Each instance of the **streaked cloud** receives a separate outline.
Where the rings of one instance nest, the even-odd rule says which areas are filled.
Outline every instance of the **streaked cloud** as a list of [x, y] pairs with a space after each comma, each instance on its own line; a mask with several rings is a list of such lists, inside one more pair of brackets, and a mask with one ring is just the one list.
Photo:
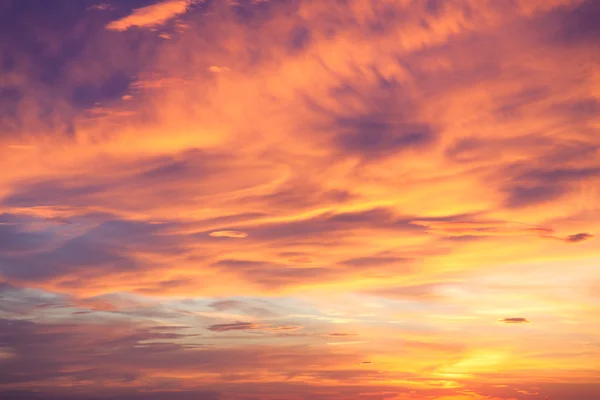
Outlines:
[[117, 20], [113, 21], [106, 25], [107, 30], [124, 31], [132, 27], [151, 27], [160, 25], [173, 18], [186, 12], [189, 6], [193, 4], [194, 0], [168, 0], [135, 9], [130, 15]]
[[219, 332], [223, 332], [235, 330], [258, 330], [263, 329], [267, 327], [267, 325], [262, 325], [253, 323], [245, 322], [234, 322], [232, 323], [211, 325], [208, 329], [214, 331]]
[[302, 327], [293, 325], [272, 326], [271, 324], [263, 324], [235, 321], [237, 322], [222, 324], [213, 324], [206, 329], [217, 332], [222, 332], [244, 330], [249, 330], [270, 331], [274, 332], [281, 331], [290, 331], [302, 329]]
[[211, 232], [209, 235], [213, 237], [220, 237], [239, 238], [243, 238], [248, 236], [245, 232], [237, 231], [214, 231], [216, 232]]
[[583, 241], [591, 239], [594, 235], [592, 235], [588, 233], [580, 233], [576, 234], [570, 235], [565, 238], [565, 241], [572, 243], [576, 243], [583, 242]]
[[518, 317], [516, 318], [504, 318], [499, 320], [499, 322], [501, 322], [509, 324], [520, 324], [527, 323], [531, 322], [529, 320], [525, 318]]
[[216, 73], [226, 72], [229, 71], [229, 68], [225, 67], [215, 66], [211, 66], [207, 69], [211, 72]]

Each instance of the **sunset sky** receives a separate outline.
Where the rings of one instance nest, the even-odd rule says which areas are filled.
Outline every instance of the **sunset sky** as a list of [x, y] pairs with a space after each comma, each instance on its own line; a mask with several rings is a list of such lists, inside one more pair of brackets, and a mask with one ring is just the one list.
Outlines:
[[0, 0], [0, 400], [600, 400], [600, 0]]

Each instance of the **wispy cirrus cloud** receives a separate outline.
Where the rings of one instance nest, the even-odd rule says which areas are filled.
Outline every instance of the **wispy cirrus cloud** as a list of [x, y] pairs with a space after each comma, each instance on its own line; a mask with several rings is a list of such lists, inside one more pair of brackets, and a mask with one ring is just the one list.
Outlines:
[[131, 14], [120, 19], [113, 21], [106, 25], [107, 30], [124, 31], [132, 27], [151, 27], [160, 25], [173, 18], [185, 13], [191, 5], [199, 2], [196, 0], [165, 0], [157, 3], [135, 9]]

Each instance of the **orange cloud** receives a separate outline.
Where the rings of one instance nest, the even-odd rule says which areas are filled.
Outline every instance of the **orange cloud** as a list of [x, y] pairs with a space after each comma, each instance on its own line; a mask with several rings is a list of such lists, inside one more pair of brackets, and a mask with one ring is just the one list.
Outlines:
[[248, 236], [245, 232], [237, 231], [214, 231], [216, 232], [211, 232], [209, 235], [213, 237], [222, 237], [239, 238], [243, 238]]
[[124, 31], [132, 27], [151, 27], [160, 25], [173, 18], [186, 12], [189, 6], [193, 3], [192, 0], [169, 0], [136, 9], [129, 15], [118, 20], [113, 21], [105, 26], [107, 30]]

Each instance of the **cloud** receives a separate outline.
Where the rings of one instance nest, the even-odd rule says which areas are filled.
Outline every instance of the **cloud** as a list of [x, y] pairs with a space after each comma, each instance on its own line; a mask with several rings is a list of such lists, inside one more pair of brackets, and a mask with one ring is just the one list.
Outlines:
[[278, 326], [267, 329], [270, 331], [276, 332], [281, 331], [294, 331], [302, 329], [304, 327], [293, 325], [286, 325], [282, 326]]
[[246, 230], [250, 238], [257, 240], [287, 240], [305, 237], [323, 237], [334, 233], [340, 238], [346, 232], [363, 229], [398, 231], [419, 231], [420, 227], [411, 224], [409, 219], [396, 215], [392, 209], [382, 208], [336, 213], [322, 213], [312, 217], [290, 221], [274, 222], [257, 225]]
[[42, 291], [37, 291], [11, 285], [4, 282], [0, 282], [0, 299], [2, 299], [2, 304], [0, 304], [0, 312], [6, 316], [14, 317], [33, 316], [40, 312], [45, 312], [49, 314], [56, 312], [61, 313], [63, 309], [68, 308], [70, 303], [68, 296], [46, 293]]
[[0, 220], [9, 221], [13, 222], [3, 222], [0, 226], [0, 250], [6, 254], [23, 252], [42, 249], [47, 242], [52, 240], [52, 236], [44, 231], [32, 231], [23, 229], [22, 225], [30, 221], [26, 218], [22, 218], [16, 215], [2, 214]]
[[356, 334], [351, 333], [347, 333], [336, 332], [332, 333], [329, 333], [325, 336], [334, 337], [343, 337], [352, 336], [356, 336]]
[[[180, 250], [179, 243], [155, 236], [157, 233], [165, 229], [165, 225], [118, 220], [109, 220], [81, 233], [76, 231], [71, 233], [65, 228], [65, 237], [56, 243], [53, 236], [46, 236], [45, 240], [38, 234], [30, 233], [26, 236], [12, 236], [15, 241], [0, 258], [2, 264], [0, 270], [4, 276], [26, 281], [36, 281], [69, 276], [76, 281], [88, 277], [138, 270], [149, 265], [142, 266], [135, 258], [124, 251], [125, 246], [144, 252], [171, 252]], [[36, 246], [43, 246], [39, 250]]]
[[270, 309], [271, 305], [264, 301], [255, 301], [224, 300], [220, 300], [209, 304], [208, 306], [211, 307], [220, 312], [234, 310], [239, 311], [245, 314], [257, 317], [272, 317], [276, 315], [276, 313]]
[[408, 270], [410, 270], [410, 263], [414, 260], [410, 258], [399, 257], [383, 256], [373, 256], [371, 257], [362, 257], [354, 258], [342, 261], [342, 264], [350, 267], [363, 268], [367, 268], [389, 266], [388, 269], [395, 265], [406, 266], [408, 265]]
[[[200, 150], [189, 149], [178, 154], [167, 156], [155, 156], [134, 160], [123, 159], [118, 157], [98, 160], [98, 164], [88, 166], [96, 169], [98, 174], [91, 178], [85, 174], [77, 173], [21, 183], [11, 194], [4, 197], [3, 204], [20, 207], [67, 205], [74, 206], [108, 206], [105, 202], [114, 203], [110, 207], [116, 212], [135, 208], [137, 203], [131, 195], [145, 196], [148, 207], [154, 202], [158, 202], [164, 193], [169, 193], [173, 200], [179, 202], [192, 202], [194, 196], [216, 196], [223, 191], [243, 189], [261, 182], [263, 173], [270, 175], [274, 172], [267, 170], [266, 166], [251, 167], [246, 165], [249, 176], [245, 182], [222, 182], [221, 179], [230, 171], [237, 168], [235, 160], [227, 155], [205, 153]], [[126, 168], [131, 173], [125, 174], [118, 173]], [[194, 180], [200, 176], [204, 178], [200, 181]], [[110, 193], [110, 199], [105, 198]]]
[[593, 0], [582, 1], [578, 7], [564, 12], [555, 12], [553, 16], [559, 23], [555, 38], [559, 41], [565, 43], [589, 42], [592, 43], [600, 36], [600, 31], [597, 26], [593, 21], [600, 13], [600, 7], [597, 1]]
[[368, 158], [385, 156], [395, 154], [403, 150], [420, 147], [431, 143], [434, 137], [432, 130], [429, 126], [414, 124], [396, 124], [389, 122], [378, 120], [378, 116], [367, 116], [363, 117], [342, 118], [337, 121], [341, 133], [337, 143], [341, 148], [344, 153], [358, 153]]
[[413, 224], [427, 227], [429, 232], [438, 235], [452, 237], [483, 237], [506, 236], [534, 235], [543, 236], [551, 236], [555, 233], [552, 228], [544, 226], [539, 226], [531, 225], [509, 221], [479, 221], [475, 219], [463, 218], [459, 217], [452, 220], [430, 220], [412, 221]]
[[220, 324], [215, 324], [208, 327], [209, 330], [217, 332], [222, 332], [242, 330], [261, 330], [267, 327], [267, 325], [264, 325], [247, 322], [232, 322], [234, 323]]
[[212, 325], [207, 328], [208, 329], [215, 332], [223, 332], [232, 331], [247, 330], [270, 331], [274, 332], [283, 331], [289, 331], [302, 329], [302, 327], [293, 325], [274, 326], [274, 327], [270, 324], [259, 324], [255, 323], [245, 322], [236, 321], [236, 322], [224, 324], [216, 324]]
[[[221, 381], [226, 385], [237, 373], [241, 384], [245, 383], [241, 376], [256, 368], [265, 368], [284, 376], [289, 374], [310, 373], [310, 369], [304, 370], [311, 360], [325, 366], [335, 365], [332, 360], [313, 350], [298, 352], [294, 346], [284, 346], [278, 351], [271, 351], [268, 347], [244, 348], [235, 347], [225, 348], [197, 347], [191, 346], [203, 338], [181, 332], [180, 328], [158, 329], [121, 318], [84, 323], [43, 323], [20, 320], [0, 320], [0, 343], [9, 345], [16, 357], [2, 361], [0, 382], [17, 390], [34, 389], [48, 397], [62, 393], [55, 385], [62, 381], [78, 382], [87, 391], [96, 388], [93, 395], [99, 398], [116, 398], [116, 393], [128, 398], [140, 390], [163, 394], [173, 389], [173, 380], [168, 378], [175, 371], [180, 374], [190, 374], [185, 380], [191, 384], [188, 394], [220, 391]], [[355, 356], [339, 355], [336, 362], [350, 363]], [[103, 382], [97, 389], [89, 380]], [[198, 384], [198, 376], [204, 377], [203, 384]], [[221, 375], [222, 379], [215, 379], [214, 371]], [[155, 376], [146, 383], [144, 376]], [[56, 352], [57, 347], [63, 349], [59, 357]], [[110, 384], [118, 387], [106, 388]], [[93, 358], [93, 365], [87, 362]], [[68, 391], [66, 397], [74, 394]]]
[[[136, 400], [141, 400], [145, 399], [152, 400], [161, 400], [167, 397], [174, 400], [187, 400], [191, 399], [198, 400], [221, 400], [222, 398], [219, 393], [208, 391], [175, 391], [166, 389], [164, 390], [158, 390], [154, 392], [140, 393], [124, 391], [119, 394], [98, 394], [91, 396], [86, 396], [86, 399], [95, 400], [116, 400], [121, 399], [125, 395], [127, 399]], [[11, 398], [27, 400], [71, 400], [80, 399], [81, 395], [66, 393], [59, 395], [23, 390], [10, 390], [3, 393]]]
[[521, 166], [515, 166], [515, 169], [522, 169], [515, 177], [514, 181], [508, 189], [508, 198], [509, 206], [517, 207], [530, 205], [555, 199], [569, 192], [569, 185], [573, 183], [596, 177], [600, 174], [600, 169], [595, 167], [589, 168], [576, 168], [547, 170], [522, 168]]
[[214, 231], [216, 232], [211, 232], [209, 235], [213, 237], [220, 237], [239, 238], [243, 238], [248, 236], [245, 232], [237, 231]]
[[509, 324], [520, 324], [527, 323], [531, 322], [527, 319], [525, 318], [504, 318], [497, 321]]
[[[41, 379], [49, 379], [58, 378], [64, 375], [60, 370], [62, 365], [78, 365], [80, 358], [70, 350], [62, 353], [64, 358], [58, 359], [52, 355], [52, 346], [62, 346], [70, 341], [73, 351], [82, 351], [90, 355], [94, 351], [87, 347], [94, 343], [99, 346], [113, 349], [109, 353], [115, 354], [130, 348], [135, 353], [134, 345], [144, 349], [150, 354], [160, 350], [160, 346], [155, 346], [151, 344], [139, 344], [145, 340], [174, 340], [188, 337], [184, 334], [170, 333], [160, 333], [141, 330], [137, 332], [127, 332], [127, 327], [108, 324], [95, 327], [105, 333], [105, 339], [101, 340], [89, 330], [90, 326], [80, 325], [44, 325], [28, 321], [8, 320], [4, 319], [0, 321], [3, 328], [0, 339], [3, 343], [7, 343], [14, 349], [16, 356], [5, 369], [2, 378], [2, 383], [34, 382]], [[112, 372], [105, 370], [106, 378], [119, 380], [127, 377], [130, 372], [116, 371]], [[29, 374], [23, 374], [29, 362], [37, 363], [40, 367], [29, 368]]]
[[325, 267], [299, 267], [292, 265], [273, 264], [273, 263], [251, 260], [224, 259], [218, 261], [212, 265], [220, 270], [236, 275], [265, 289], [276, 290], [290, 286], [301, 285], [311, 282], [316, 282], [323, 279], [330, 279], [337, 273], [333, 268]]
[[238, 308], [243, 305], [243, 303], [239, 301], [231, 300], [223, 300], [221, 301], [217, 301], [210, 304], [209, 305], [209, 306], [214, 308], [218, 311], [224, 311]]
[[210, 72], [216, 73], [220, 73], [229, 71], [229, 68], [225, 67], [214, 66], [210, 66], [209, 69]]
[[567, 242], [572, 243], [578, 243], [592, 238], [594, 236], [588, 233], [577, 233], [579, 234], [575, 234], [567, 236], [564, 240]]
[[132, 27], [152, 27], [160, 25], [173, 18], [186, 12], [192, 3], [192, 0], [168, 0], [136, 9], [129, 15], [120, 19], [113, 21], [106, 25], [107, 30], [124, 31]]

